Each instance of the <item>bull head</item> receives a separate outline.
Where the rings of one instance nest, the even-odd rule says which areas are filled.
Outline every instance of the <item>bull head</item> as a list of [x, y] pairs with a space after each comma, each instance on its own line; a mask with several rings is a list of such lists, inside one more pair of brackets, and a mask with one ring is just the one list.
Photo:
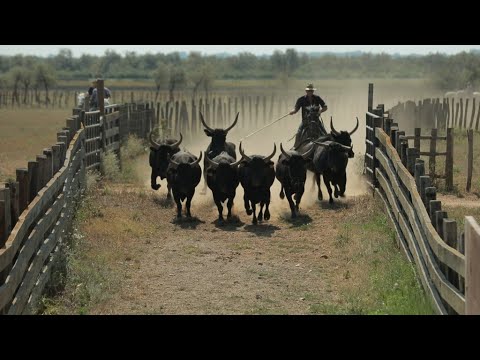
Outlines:
[[[244, 152], [242, 148], [242, 144], [240, 141], [239, 147], [239, 151], [242, 156], [242, 159], [247, 159], [245, 160], [250, 161], [252, 160], [251, 157], [247, 156]], [[274, 149], [271, 155], [268, 156], [263, 158], [264, 162], [268, 164], [275, 154], [276, 152], [276, 145], [274, 142]]]
[[[209, 158], [205, 152], [205, 157], [206, 161], [209, 165], [211, 167], [214, 169], [216, 169], [220, 164]], [[243, 159], [241, 159], [233, 163], [231, 163], [229, 164], [231, 168], [234, 168], [240, 164]]]
[[[331, 117], [331, 120], [330, 125], [332, 133], [337, 136], [340, 136], [340, 132], [336, 131], [336, 130], [333, 125], [333, 117]], [[349, 133], [350, 136], [357, 131], [357, 130], [359, 126], [359, 122], [358, 117], [356, 117], [357, 123], [355, 128], [350, 132]]]
[[[305, 161], [315, 149], [315, 147], [313, 146], [303, 154], [301, 154], [302, 157]], [[282, 143], [280, 143], [280, 147], [281, 151], [288, 161], [291, 157], [283, 148]]]
[[[203, 115], [200, 111], [200, 115], [201, 121], [202, 123], [205, 128], [205, 132], [206, 132], [208, 136], [212, 136], [215, 131], [215, 129], [210, 128], [206, 123], [204, 119]], [[222, 130], [225, 132], [225, 135], [237, 124], [239, 113], [237, 113], [236, 117], [232, 125], [226, 129]]]
[[[153, 139], [153, 132], [150, 132], [149, 136], [150, 142], [152, 146], [155, 150], [158, 150], [162, 144], [156, 143]], [[183, 139], [183, 137], [181, 133], [180, 134], [180, 140], [175, 143], [170, 145], [166, 144], [163, 144], [168, 146], [172, 149], [179, 147]]]
[[327, 142], [318, 142], [314, 141], [314, 143], [320, 146], [325, 147], [329, 147], [336, 146], [346, 152], [353, 152], [353, 144], [351, 147], [335, 142], [331, 141]]
[[[199, 164], [202, 158], [202, 152], [200, 152], [200, 155], [198, 159], [191, 163], [189, 163], [187, 164], [193, 166]], [[169, 162], [175, 170], [179, 165], [181, 164], [175, 161], [171, 158], [170, 157]]]

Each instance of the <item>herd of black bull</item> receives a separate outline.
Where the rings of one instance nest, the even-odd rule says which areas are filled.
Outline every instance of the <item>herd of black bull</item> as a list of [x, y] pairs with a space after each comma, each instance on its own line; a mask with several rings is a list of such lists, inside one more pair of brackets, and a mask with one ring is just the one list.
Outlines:
[[[237, 124], [239, 113], [231, 126], [226, 129], [212, 129], [206, 124], [202, 114], [200, 114], [206, 135], [213, 139], [205, 152], [203, 173], [205, 182], [202, 192], [205, 195], [207, 185], [211, 189], [219, 214], [219, 220], [223, 221], [223, 203], [227, 200], [227, 219], [231, 217], [233, 203], [239, 182], [244, 190], [244, 203], [247, 215], [253, 215], [253, 224], [264, 219], [269, 220], [270, 189], [276, 177], [282, 185], [280, 193], [281, 198], [287, 197], [291, 210], [292, 218], [296, 217], [304, 190], [307, 169], [314, 173], [318, 189], [318, 199], [323, 200], [320, 184], [320, 178], [322, 174], [329, 196], [329, 204], [333, 203], [331, 184], [334, 189], [334, 197], [344, 196], [346, 185], [346, 170], [348, 159], [354, 157], [351, 135], [358, 129], [359, 121], [351, 132], [334, 130], [332, 118], [330, 122], [331, 133], [312, 141], [307, 140], [294, 149], [285, 151], [280, 143], [281, 152], [275, 169], [272, 159], [276, 152], [276, 145], [273, 146], [273, 151], [269, 156], [255, 155], [246, 155], [240, 142], [239, 149], [242, 158], [238, 162], [235, 144], [226, 141], [227, 133]], [[167, 198], [170, 198], [172, 193], [177, 206], [177, 218], [182, 217], [182, 201], [186, 200], [186, 216], [191, 217], [190, 206], [196, 187], [200, 181], [202, 171], [199, 164], [202, 158], [202, 152], [198, 158], [189, 152], [181, 151], [179, 146], [183, 140], [182, 133], [179, 140], [168, 140], [164, 143], [157, 143], [150, 134], [151, 150], [149, 160], [151, 168], [151, 186], [155, 191], [161, 187], [157, 182], [158, 175], [162, 179], [167, 178], [168, 189]], [[261, 205], [257, 217], [256, 204]]]

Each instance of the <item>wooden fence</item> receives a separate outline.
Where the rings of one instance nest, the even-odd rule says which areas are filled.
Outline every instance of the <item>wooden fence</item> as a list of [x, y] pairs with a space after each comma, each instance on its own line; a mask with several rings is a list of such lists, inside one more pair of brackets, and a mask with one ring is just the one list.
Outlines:
[[443, 98], [440, 102], [440, 98], [434, 99], [425, 99], [417, 102], [409, 101], [404, 103], [400, 103], [389, 110], [390, 116], [406, 126], [410, 126], [426, 128], [434, 128], [445, 129], [450, 127], [453, 128], [472, 129], [479, 130], [480, 124], [480, 99], [472, 98]]
[[382, 104], [373, 109], [373, 84], [369, 85], [368, 111], [366, 115], [366, 152], [365, 165], [368, 182], [374, 191], [384, 202], [398, 235], [398, 244], [409, 260], [415, 263], [421, 282], [427, 295], [431, 300], [437, 314], [480, 314], [479, 298], [480, 274], [478, 251], [480, 244], [480, 230], [474, 219], [467, 217], [464, 233], [458, 235], [457, 222], [448, 218], [447, 213], [442, 210], [440, 201], [436, 200], [436, 188], [432, 186], [430, 177], [425, 175], [425, 166], [417, 149], [408, 147], [408, 142], [398, 139], [399, 123], [394, 121], [390, 111], [386, 115]]
[[[62, 243], [68, 233], [76, 203], [86, 183], [86, 170], [99, 169], [101, 154], [109, 150], [118, 151], [121, 145], [121, 133], [126, 137], [130, 131], [143, 138], [149, 133], [153, 111], [144, 106], [125, 106], [113, 105], [91, 112], [86, 112], [80, 109], [74, 109], [74, 115], [66, 120], [66, 127], [57, 133], [57, 143], [46, 149], [24, 168], [16, 170], [16, 181], [7, 184], [0, 189], [0, 314], [22, 314], [35, 312], [38, 301], [51, 275], [59, 254]], [[122, 123], [126, 129], [122, 132]], [[101, 104], [104, 99], [100, 96]], [[126, 118], [121, 118], [122, 113]]]

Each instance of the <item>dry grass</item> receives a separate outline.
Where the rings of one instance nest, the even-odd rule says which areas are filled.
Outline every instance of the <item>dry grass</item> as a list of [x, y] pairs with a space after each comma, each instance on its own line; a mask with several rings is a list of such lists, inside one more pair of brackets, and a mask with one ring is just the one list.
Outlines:
[[43, 148], [47, 148], [56, 143], [56, 134], [65, 124], [65, 120], [72, 112], [64, 110], [48, 110], [42, 109], [30, 110], [12, 110], [0, 109], [0, 181], [4, 181], [10, 177], [15, 178], [15, 168], [27, 168], [28, 161], [35, 159], [35, 156], [42, 154]]

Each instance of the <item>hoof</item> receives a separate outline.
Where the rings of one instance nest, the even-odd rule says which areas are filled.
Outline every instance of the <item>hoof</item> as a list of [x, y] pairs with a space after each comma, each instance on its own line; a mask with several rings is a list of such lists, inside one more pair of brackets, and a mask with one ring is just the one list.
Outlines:
[[256, 218], [255, 217], [252, 221], [252, 224], [257, 225], [258, 222]]
[[333, 204], [334, 202], [332, 198], [331, 199], [330, 197], [329, 204]]
[[285, 196], [283, 192], [281, 192], [279, 196], [282, 200], [286, 197]]
[[270, 218], [270, 214], [267, 210], [264, 215], [264, 219], [268, 221]]
[[247, 216], [248, 215], [252, 215], [253, 214], [253, 210], [249, 209], [246, 209]]
[[294, 219], [297, 217], [296, 212], [292, 212], [291, 218]]
[[258, 216], [258, 221], [263, 221], [263, 215], [261, 212]]
[[323, 196], [322, 195], [318, 195], [318, 200], [321, 201], [323, 200]]
[[157, 190], [162, 186], [159, 184], [153, 184], [155, 185], [151, 185], [151, 186], [153, 190]]

